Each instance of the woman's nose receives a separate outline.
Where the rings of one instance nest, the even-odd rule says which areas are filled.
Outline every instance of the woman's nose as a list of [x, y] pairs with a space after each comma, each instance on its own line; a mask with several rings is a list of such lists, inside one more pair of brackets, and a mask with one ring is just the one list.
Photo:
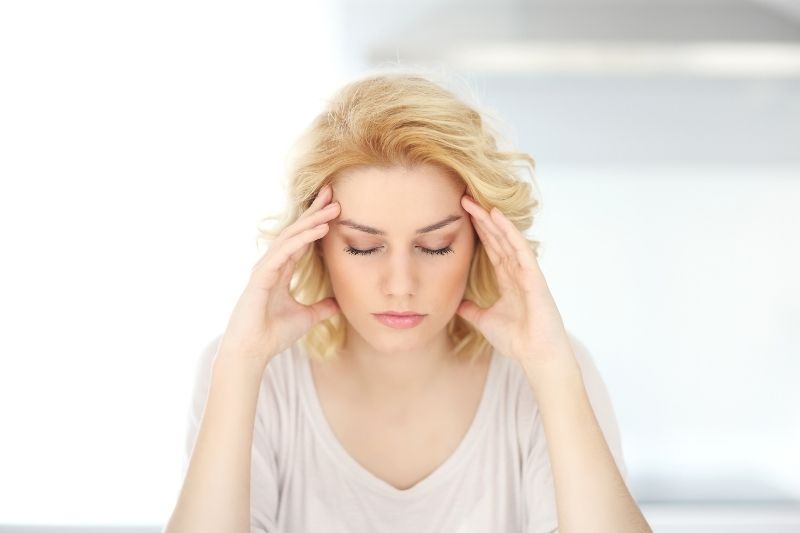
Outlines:
[[415, 294], [418, 282], [415, 260], [412, 253], [404, 252], [399, 252], [390, 255], [388, 259], [383, 266], [385, 270], [382, 274], [384, 278], [384, 292], [387, 294], [402, 295]]

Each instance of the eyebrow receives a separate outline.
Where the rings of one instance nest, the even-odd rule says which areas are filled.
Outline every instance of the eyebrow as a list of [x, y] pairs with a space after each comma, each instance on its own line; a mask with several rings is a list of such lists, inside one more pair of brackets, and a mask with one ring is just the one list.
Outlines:
[[[455, 221], [459, 220], [463, 217], [459, 215], [450, 215], [442, 220], [433, 224], [415, 230], [415, 234], [421, 234], [428, 233], [441, 228]], [[375, 235], [386, 235], [385, 231], [361, 224], [360, 224], [348, 219], [343, 219], [338, 221], [338, 224], [344, 225], [363, 232]]]

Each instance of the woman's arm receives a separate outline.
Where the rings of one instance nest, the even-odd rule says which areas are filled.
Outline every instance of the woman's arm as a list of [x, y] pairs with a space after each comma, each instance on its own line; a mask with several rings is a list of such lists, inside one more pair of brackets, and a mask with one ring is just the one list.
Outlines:
[[218, 357], [214, 360], [208, 398], [184, 482], [175, 508], [163, 533], [200, 533], [211, 532], [250, 533], [250, 488], [251, 450], [257, 401], [265, 365], [244, 358]]
[[631, 533], [653, 533], [624, 482], [592, 409], [584, 384], [580, 367], [572, 351], [560, 357], [553, 357], [547, 365], [536, 363], [535, 369], [521, 361], [537, 402], [545, 433], [553, 476], [560, 533], [586, 532]]

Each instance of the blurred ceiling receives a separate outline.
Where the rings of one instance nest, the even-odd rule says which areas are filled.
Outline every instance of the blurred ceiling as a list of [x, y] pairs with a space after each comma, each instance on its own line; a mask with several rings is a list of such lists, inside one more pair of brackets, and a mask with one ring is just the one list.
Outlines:
[[800, 0], [411, 0], [338, 0], [344, 50], [353, 74], [376, 67], [413, 66], [463, 78], [482, 109], [505, 123], [501, 128], [510, 140], [542, 163], [539, 169], [562, 165], [600, 166], [641, 165], [649, 169], [659, 165], [746, 165], [800, 168]]
[[800, 1], [796, 0], [487, 0], [411, 0], [400, 3], [381, 0], [342, 0], [345, 45], [351, 54], [359, 54], [366, 65], [373, 65], [400, 60], [419, 64], [441, 62], [468, 71], [517, 72], [681, 72], [701, 72], [739, 75], [800, 76]]

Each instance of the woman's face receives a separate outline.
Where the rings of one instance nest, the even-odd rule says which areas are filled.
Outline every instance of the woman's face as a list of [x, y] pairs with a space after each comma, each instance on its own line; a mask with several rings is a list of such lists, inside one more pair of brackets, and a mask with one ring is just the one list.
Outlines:
[[[461, 207], [461, 198], [466, 189], [464, 182], [434, 166], [422, 165], [409, 170], [399, 166], [389, 168], [363, 167], [343, 173], [333, 182], [333, 201], [338, 201], [341, 209], [338, 217], [330, 221], [328, 233], [318, 243], [338, 304], [351, 328], [378, 351], [402, 351], [426, 346], [439, 335], [446, 335], [445, 328], [462, 301], [477, 237], [467, 212]], [[373, 316], [388, 311], [412, 311], [426, 316], [415, 327], [400, 329], [387, 326]]]

